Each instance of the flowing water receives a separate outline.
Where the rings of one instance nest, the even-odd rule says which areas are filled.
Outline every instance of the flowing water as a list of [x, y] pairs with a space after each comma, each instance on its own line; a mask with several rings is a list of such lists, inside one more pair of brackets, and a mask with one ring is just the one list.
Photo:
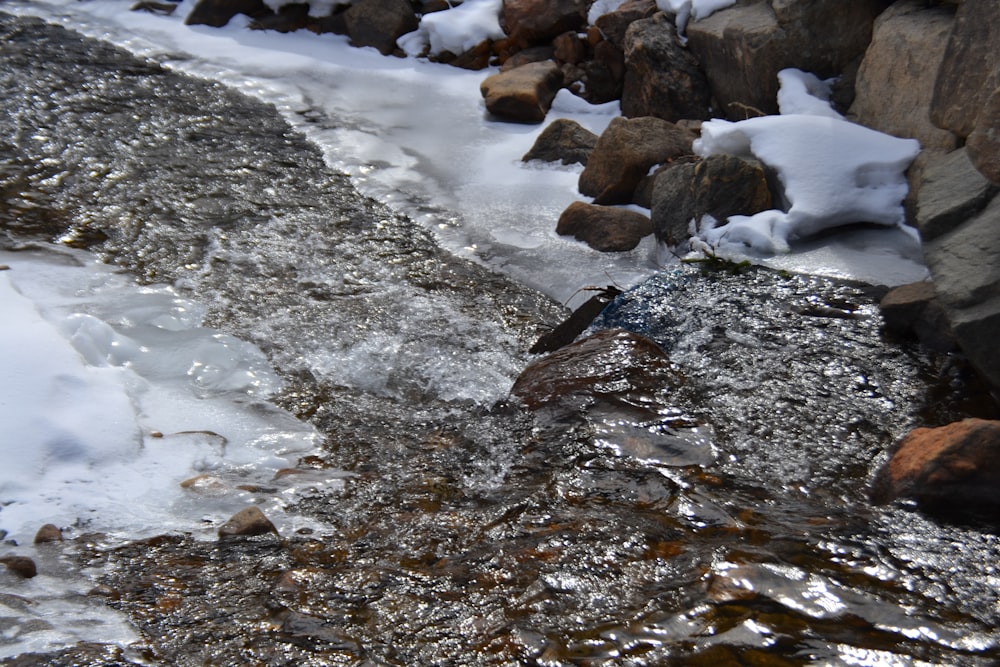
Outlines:
[[[672, 360], [643, 391], [628, 393], [612, 383], [570, 405], [549, 405], [532, 413], [507, 394], [535, 337], [565, 315], [560, 306], [512, 281], [442, 252], [423, 229], [359, 194], [269, 107], [213, 83], [184, 77], [35, 20], [0, 16], [0, 218], [9, 251], [46, 239], [85, 248], [151, 282], [167, 282], [208, 307], [208, 324], [258, 345], [286, 382], [275, 401], [321, 431], [322, 448], [298, 463], [299, 472], [351, 478], [299, 501], [294, 510], [317, 520], [324, 530], [215, 543], [179, 533], [125, 543], [92, 533], [63, 546], [63, 560], [94, 582], [90, 596], [125, 615], [141, 636], [127, 647], [117, 637], [10, 659], [5, 664], [515, 665], [995, 665], [1000, 658], [1000, 541], [989, 529], [932, 521], [905, 505], [871, 506], [867, 488], [893, 441], [914, 426], [992, 410], [967, 399], [970, 377], [957, 359], [935, 358], [881, 336], [873, 289], [763, 271], [676, 269], [621, 297], [594, 326], [635, 329], [655, 338]], [[3, 595], [5, 636], [27, 631], [17, 613], [34, 602], [13, 587]], [[629, 363], [612, 352], [595, 374]]]

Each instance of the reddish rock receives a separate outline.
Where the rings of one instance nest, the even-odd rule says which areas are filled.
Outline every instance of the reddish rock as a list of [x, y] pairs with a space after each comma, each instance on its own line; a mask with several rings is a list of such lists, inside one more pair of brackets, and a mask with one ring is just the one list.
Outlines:
[[623, 51], [626, 32], [631, 24], [639, 20], [650, 18], [659, 11], [654, 0], [628, 0], [613, 11], [600, 16], [595, 20], [595, 24], [604, 38], [619, 49]]
[[586, 25], [586, 17], [589, 3], [584, 0], [504, 0], [501, 20], [510, 41], [513, 51], [548, 43], [557, 36], [568, 31], [578, 31]]
[[34, 545], [56, 542], [63, 542], [63, 537], [61, 529], [50, 523], [42, 526], [37, 532], [34, 539]]
[[481, 85], [481, 93], [485, 100], [487, 111], [503, 120], [528, 123], [539, 123], [543, 121], [556, 94], [562, 85], [562, 73], [558, 65], [552, 61], [529, 64], [494, 75], [486, 79]]
[[574, 202], [563, 212], [558, 221], [556, 230], [559, 235], [573, 236], [597, 250], [605, 252], [620, 252], [634, 249], [642, 239], [652, 233], [652, 223], [648, 217], [635, 211], [619, 208], [593, 205], [582, 202]]
[[185, 25], [208, 25], [214, 27], [224, 27], [236, 14], [243, 14], [254, 19], [260, 19], [273, 14], [272, 10], [261, 0], [199, 0], [185, 19]]
[[889, 462], [878, 474], [873, 495], [880, 503], [902, 498], [914, 500], [924, 509], [958, 515], [974, 515], [1000, 508], [1000, 421], [977, 419], [968, 419], [938, 428], [917, 428], [901, 441]]
[[257, 506], [249, 506], [236, 513], [224, 524], [218, 530], [219, 539], [240, 536], [257, 536], [272, 533], [278, 536], [278, 531], [272, 523]]
[[384, 55], [392, 54], [397, 48], [396, 40], [402, 35], [416, 30], [419, 26], [419, 22], [408, 0], [360, 0], [349, 8], [344, 15], [347, 31], [354, 46], [371, 46], [376, 48]]
[[586, 47], [585, 43], [574, 30], [562, 34], [553, 39], [552, 45], [554, 50], [554, 57], [558, 62], [565, 63], [576, 64], [582, 62], [586, 55]]

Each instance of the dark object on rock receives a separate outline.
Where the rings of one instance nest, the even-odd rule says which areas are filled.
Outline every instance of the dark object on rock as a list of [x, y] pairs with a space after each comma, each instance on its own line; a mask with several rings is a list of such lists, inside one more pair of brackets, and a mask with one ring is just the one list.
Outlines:
[[917, 222], [923, 241], [930, 241], [958, 227], [983, 210], [1000, 189], [988, 181], [972, 164], [967, 149], [961, 148], [946, 155], [932, 157], [924, 169], [917, 197]]
[[34, 545], [56, 542], [63, 542], [63, 537], [61, 529], [50, 523], [42, 526], [37, 532], [34, 539]]
[[173, 14], [177, 7], [177, 4], [168, 2], [168, 3], [157, 2], [150, 0], [141, 0], [130, 7], [130, 11], [143, 11], [155, 14], [168, 16]]
[[360, 0], [349, 8], [344, 15], [347, 31], [354, 46], [373, 46], [384, 55], [392, 54], [397, 48], [396, 40], [402, 35], [416, 30], [419, 26], [419, 22], [408, 0]]
[[690, 226], [692, 220], [698, 221], [707, 214], [721, 222], [733, 215], [751, 215], [774, 207], [770, 186], [764, 166], [759, 161], [728, 155], [716, 155], [693, 163], [682, 163], [667, 169], [657, 177], [653, 188], [651, 214], [654, 231], [658, 241], [670, 247], [678, 247], [691, 237]]
[[501, 21], [512, 47], [515, 51], [532, 46], [548, 43], [559, 35], [568, 31], [577, 31], [585, 26], [589, 3], [582, 0], [504, 0]]
[[488, 111], [503, 120], [527, 123], [539, 123], [543, 121], [558, 90], [562, 87], [563, 77], [559, 67], [553, 60], [529, 64], [491, 76], [481, 84], [481, 91]]
[[218, 530], [218, 534], [221, 539], [238, 536], [257, 536], [269, 533], [278, 535], [278, 531], [272, 523], [257, 506], [249, 506], [236, 513], [224, 524]]
[[932, 349], [944, 352], [953, 351], [957, 346], [943, 307], [938, 300], [933, 284], [927, 280], [893, 288], [881, 299], [880, 308], [887, 331], [898, 336], [915, 337], [923, 344]]
[[613, 286], [607, 286], [601, 290], [578, 308], [565, 320], [550, 332], [544, 335], [530, 348], [529, 352], [535, 354], [552, 352], [572, 343], [593, 321], [613, 299], [623, 292]]
[[604, 252], [620, 252], [634, 249], [644, 237], [652, 233], [652, 223], [648, 217], [638, 212], [621, 208], [593, 205], [582, 202], [573, 202], [560, 216], [556, 230], [559, 235], [574, 236], [596, 250]]
[[676, 374], [666, 354], [656, 343], [642, 335], [619, 329], [607, 329], [560, 349], [528, 366], [517, 379], [511, 391], [531, 409], [538, 409], [549, 404], [579, 401], [586, 402], [597, 397], [611, 401], [642, 402], [642, 398], [651, 396], [670, 384]]
[[272, 10], [264, 4], [263, 0], [199, 0], [195, 6], [185, 19], [185, 25], [208, 25], [214, 27], [221, 27], [226, 25], [232, 17], [238, 14], [243, 14], [253, 19], [259, 19], [273, 14]]
[[659, 13], [652, 17], [631, 23], [624, 38], [625, 73], [621, 104], [622, 114], [627, 117], [654, 116], [673, 122], [683, 119], [708, 119], [711, 114], [711, 94], [706, 76], [694, 56], [682, 45], [672, 22], [665, 14]]
[[557, 119], [548, 125], [539, 135], [531, 149], [522, 157], [522, 161], [539, 160], [550, 162], [559, 161], [563, 164], [577, 163], [585, 165], [598, 140], [598, 136], [585, 128], [575, 121], [564, 119]]
[[942, 512], [955, 517], [979, 515], [996, 512], [1000, 507], [1000, 422], [980, 419], [967, 419], [938, 428], [917, 428], [901, 440], [890, 460], [878, 473], [872, 495], [877, 502], [888, 502], [900, 498], [915, 500], [922, 509], [933, 512]]
[[690, 154], [695, 134], [663, 119], [652, 117], [629, 119], [615, 117], [599, 138], [586, 166], [579, 179], [579, 189], [582, 194], [594, 197], [594, 204], [623, 204], [632, 202], [634, 193], [640, 182], [654, 165], [665, 163], [678, 156]]
[[31, 558], [20, 556], [7, 556], [5, 557], [0, 557], [0, 563], [5, 564], [10, 571], [24, 578], [32, 578], [37, 575], [37, 566]]

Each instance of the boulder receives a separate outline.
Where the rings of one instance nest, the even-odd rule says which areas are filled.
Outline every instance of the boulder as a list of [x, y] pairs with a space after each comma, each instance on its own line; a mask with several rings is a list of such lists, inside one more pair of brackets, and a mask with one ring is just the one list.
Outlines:
[[710, 116], [711, 94], [706, 77], [694, 56], [682, 44], [672, 21], [662, 12], [650, 18], [636, 21], [629, 26], [624, 39], [625, 72], [621, 101], [622, 114], [627, 117], [654, 116], [670, 121], [685, 119], [705, 119]]
[[989, 182], [973, 165], [966, 149], [962, 148], [945, 155], [931, 157], [923, 171], [917, 194], [917, 224], [922, 238], [926, 243], [957, 227], [981, 211], [1000, 189]]
[[37, 574], [37, 568], [35, 563], [31, 558], [23, 556], [6, 556], [0, 558], [0, 563], [4, 564], [11, 572], [23, 578], [34, 578]]
[[980, 419], [967, 419], [937, 428], [917, 428], [901, 440], [889, 461], [876, 476], [873, 495], [878, 502], [886, 502], [901, 498], [915, 500], [924, 510], [945, 511], [951, 515], [974, 515], [993, 512], [1000, 508], [1000, 422]]
[[34, 545], [63, 541], [63, 537], [61, 529], [55, 525], [50, 523], [42, 526], [37, 532], [34, 538]]
[[256, 20], [272, 14], [272, 10], [261, 0], [199, 0], [185, 19], [185, 25], [206, 25], [214, 27], [221, 27], [226, 25], [230, 19], [238, 14], [243, 14]]
[[879, 303], [886, 331], [900, 337], [913, 337], [929, 348], [943, 352], [955, 350], [956, 344], [945, 310], [938, 299], [933, 283], [929, 281], [922, 281], [896, 287], [888, 291]]
[[646, 117], [630, 119], [615, 117], [599, 138], [586, 166], [579, 179], [579, 189], [582, 194], [594, 197], [596, 204], [621, 204], [631, 202], [636, 187], [653, 166], [664, 163], [679, 156], [691, 154], [691, 149], [695, 134], [668, 121], [653, 117]]
[[631, 24], [639, 20], [650, 18], [659, 11], [654, 0], [627, 0], [614, 11], [601, 15], [595, 20], [595, 24], [604, 38], [620, 50], [624, 50], [626, 32]]
[[257, 506], [248, 506], [235, 514], [224, 524], [218, 530], [219, 539], [241, 536], [257, 536], [272, 533], [278, 536], [278, 531], [272, 523]]
[[575, 31], [570, 31], [557, 36], [552, 42], [554, 60], [560, 63], [578, 64], [584, 60], [586, 56], [586, 44]]
[[568, 31], [580, 31], [586, 24], [589, 3], [584, 0], [503, 0], [501, 19], [501, 24], [508, 36], [511, 48], [515, 51], [528, 47], [548, 43], [557, 36]]
[[593, 58], [583, 63], [585, 89], [582, 93], [583, 97], [593, 104], [602, 104], [620, 98], [622, 94], [625, 70], [625, 64], [624, 53], [608, 41], [601, 41], [595, 44]]
[[312, 21], [309, 15], [309, 5], [302, 3], [294, 3], [281, 6], [277, 14], [270, 14], [250, 22], [249, 28], [256, 30], [271, 30], [284, 33], [292, 32], [309, 27]]
[[532, 63], [490, 76], [481, 85], [481, 93], [484, 97], [487, 110], [492, 114], [503, 120], [528, 123], [539, 123], [543, 121], [557, 92], [561, 88], [563, 80], [562, 73], [558, 65], [552, 61]]
[[522, 161], [539, 160], [549, 162], [559, 161], [566, 165], [576, 163], [586, 165], [590, 154], [596, 145], [598, 136], [585, 128], [575, 121], [567, 119], [557, 119], [551, 123], [542, 131], [529, 151], [522, 157]]
[[665, 170], [656, 178], [652, 196], [652, 225], [658, 241], [672, 248], [682, 244], [690, 237], [690, 222], [708, 214], [721, 222], [733, 215], [749, 215], [775, 207], [765, 168], [759, 161], [728, 155], [713, 155], [699, 161], [679, 164]]
[[928, 114], [940, 65], [954, 20], [954, 10], [941, 6], [929, 7], [924, 0], [904, 0], [891, 6], [875, 21], [873, 36], [857, 74], [855, 85], [855, 98], [847, 116], [855, 122], [891, 135], [919, 140], [924, 150], [950, 152], [958, 146], [959, 140], [956, 134], [933, 125]]
[[344, 14], [347, 32], [353, 45], [375, 47], [384, 55], [392, 54], [397, 48], [396, 40], [402, 35], [416, 30], [419, 26], [419, 22], [408, 0], [358, 0]]
[[778, 90], [777, 72], [793, 66], [811, 72], [822, 78], [837, 76], [864, 53], [870, 41], [874, 20], [890, 3], [886, 0], [859, 0], [848, 2], [841, 0], [762, 0], [738, 3], [687, 26], [688, 47], [703, 67], [720, 110], [732, 119], [738, 120], [760, 112], [767, 114], [777, 113], [776, 95]]
[[1000, 185], [1000, 88], [996, 88], [993, 92], [980, 114], [977, 124], [972, 132], [968, 137], [966, 145], [971, 159], [977, 170], [993, 183]]
[[530, 63], [547, 61], [554, 59], [554, 48], [550, 45], [530, 47], [514, 54], [505, 60], [501, 66], [500, 71], [502, 72], [517, 68]]
[[1000, 42], [1000, 18], [995, 2], [963, 2], [956, 11], [955, 22], [939, 70], [930, 110], [930, 118], [937, 126], [951, 131], [964, 138], [974, 131], [993, 93], [1000, 85], [1000, 61], [996, 56], [997, 46]]
[[620, 208], [594, 205], [574, 201], [560, 216], [556, 230], [559, 235], [573, 236], [586, 243], [596, 250], [604, 252], [620, 252], [634, 249], [642, 239], [652, 233], [652, 225], [648, 217], [635, 211]]

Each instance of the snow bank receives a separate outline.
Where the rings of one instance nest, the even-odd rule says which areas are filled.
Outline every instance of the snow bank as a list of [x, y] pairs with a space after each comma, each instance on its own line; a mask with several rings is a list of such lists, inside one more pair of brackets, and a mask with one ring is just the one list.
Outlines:
[[904, 172], [921, 149], [917, 140], [896, 138], [843, 120], [821, 97], [829, 92], [818, 79], [805, 73], [787, 70], [782, 73], [782, 110], [793, 110], [791, 114], [756, 118], [735, 122], [713, 120], [703, 124], [701, 137], [695, 142], [694, 149], [698, 155], [729, 154], [756, 158], [775, 170], [784, 189], [787, 210], [768, 210], [752, 216], [733, 216], [722, 226], [711, 220], [701, 221], [697, 236], [717, 253], [720, 248], [741, 251], [749, 248], [759, 253], [787, 252], [789, 240], [804, 238], [841, 225], [864, 222], [892, 226], [904, 222], [902, 202], [908, 190]]
[[410, 56], [419, 56], [429, 49], [429, 53], [435, 55], [447, 51], [460, 54], [474, 47], [486, 39], [501, 40], [505, 35], [499, 24], [499, 15], [503, 0], [467, 0], [462, 4], [447, 10], [424, 15], [417, 30], [402, 36], [396, 42]]

